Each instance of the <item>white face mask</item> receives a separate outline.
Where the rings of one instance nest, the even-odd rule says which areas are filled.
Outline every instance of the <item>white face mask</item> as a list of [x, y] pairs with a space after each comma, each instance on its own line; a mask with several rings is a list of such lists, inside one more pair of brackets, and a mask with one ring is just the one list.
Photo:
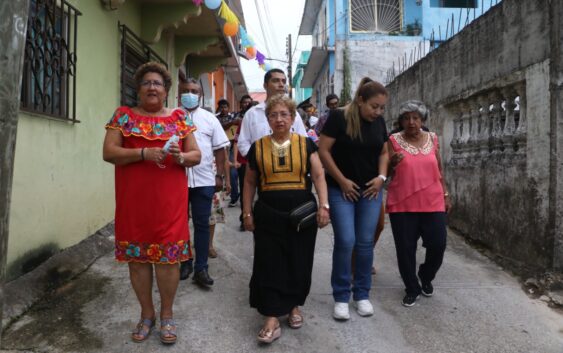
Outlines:
[[196, 108], [199, 104], [199, 95], [198, 95], [191, 93], [185, 93], [181, 95], [181, 102], [182, 106], [188, 109], [192, 109]]

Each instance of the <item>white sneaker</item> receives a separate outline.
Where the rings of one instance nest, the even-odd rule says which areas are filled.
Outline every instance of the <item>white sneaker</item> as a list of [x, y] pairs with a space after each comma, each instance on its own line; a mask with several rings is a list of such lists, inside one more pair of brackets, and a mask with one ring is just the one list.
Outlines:
[[366, 300], [360, 300], [355, 302], [357, 309], [357, 313], [361, 316], [370, 316], [374, 314], [374, 310], [372, 305], [369, 300], [365, 299]]
[[336, 302], [334, 306], [333, 317], [338, 320], [346, 320], [350, 319], [349, 308], [349, 307], [348, 303], [346, 303]]

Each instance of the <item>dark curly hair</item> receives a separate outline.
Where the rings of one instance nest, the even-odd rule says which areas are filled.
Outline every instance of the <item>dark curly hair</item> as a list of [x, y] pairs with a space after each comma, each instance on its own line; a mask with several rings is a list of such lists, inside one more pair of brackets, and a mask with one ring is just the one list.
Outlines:
[[156, 62], [148, 62], [143, 64], [137, 69], [135, 73], [134, 78], [136, 85], [137, 91], [140, 87], [144, 76], [148, 73], [156, 73], [162, 76], [166, 92], [168, 93], [171, 87], [172, 83], [172, 79], [170, 74], [167, 69], [163, 64]]

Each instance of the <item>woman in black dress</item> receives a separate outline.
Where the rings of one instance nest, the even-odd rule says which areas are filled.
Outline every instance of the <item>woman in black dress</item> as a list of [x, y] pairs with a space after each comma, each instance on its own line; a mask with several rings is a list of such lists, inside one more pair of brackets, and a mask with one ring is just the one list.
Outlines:
[[[322, 167], [315, 144], [308, 138], [291, 132], [291, 127], [296, 116], [295, 102], [283, 95], [276, 95], [267, 102], [266, 114], [272, 133], [256, 141], [251, 147], [247, 156], [248, 162], [245, 178], [243, 220], [246, 230], [253, 231], [255, 240], [253, 271], [250, 283], [250, 305], [267, 318], [258, 336], [259, 342], [270, 343], [281, 336], [281, 330], [278, 317], [288, 315], [288, 323], [291, 328], [299, 328], [303, 323], [303, 317], [298, 307], [303, 305], [310, 290], [313, 261], [317, 227], [324, 227], [329, 221], [327, 190]], [[312, 190], [311, 180], [315, 186], [320, 206], [312, 224], [298, 227], [290, 221], [290, 212], [310, 201], [316, 202]], [[258, 187], [258, 199], [252, 213], [252, 205], [256, 189]]]

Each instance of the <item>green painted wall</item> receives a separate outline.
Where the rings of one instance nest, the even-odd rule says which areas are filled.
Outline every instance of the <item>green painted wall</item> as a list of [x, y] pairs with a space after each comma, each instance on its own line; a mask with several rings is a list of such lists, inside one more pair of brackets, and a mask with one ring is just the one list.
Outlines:
[[[83, 13], [78, 19], [77, 78], [77, 118], [82, 122], [74, 125], [24, 113], [20, 113], [17, 137], [10, 224], [10, 237], [8, 247], [8, 279], [14, 278], [57, 250], [74, 245], [113, 219], [114, 215], [114, 167], [102, 160], [102, 145], [105, 133], [104, 125], [119, 104], [120, 86], [120, 34], [118, 30], [118, 21], [124, 23], [136, 33], [141, 33], [141, 7], [134, 1], [128, 0], [118, 11], [107, 11], [99, 1], [85, 1], [73, 0], [69, 1]], [[165, 39], [153, 47], [163, 58], [167, 58]]]

